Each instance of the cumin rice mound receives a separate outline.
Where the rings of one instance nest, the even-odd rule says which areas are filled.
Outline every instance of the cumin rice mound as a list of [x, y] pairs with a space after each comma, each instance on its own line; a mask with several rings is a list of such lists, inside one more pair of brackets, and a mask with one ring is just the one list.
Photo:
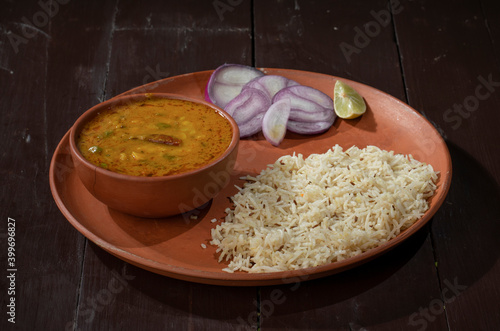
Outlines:
[[436, 188], [437, 174], [431, 166], [413, 159], [412, 155], [406, 156], [372, 146], [361, 149], [354, 146], [345, 151], [337, 145], [323, 154], [313, 154], [305, 159], [301, 154], [283, 156], [255, 177], [250, 176], [244, 177], [247, 181], [232, 198], [233, 207], [225, 210], [227, 214], [224, 221], [211, 230], [212, 239], [211, 244], [218, 246], [219, 261], [230, 261], [229, 266], [223, 270], [228, 272], [241, 271], [255, 273], [293, 270], [323, 265], [355, 256], [387, 242], [409, 227], [422, 216], [429, 207], [427, 199], [432, 196]]

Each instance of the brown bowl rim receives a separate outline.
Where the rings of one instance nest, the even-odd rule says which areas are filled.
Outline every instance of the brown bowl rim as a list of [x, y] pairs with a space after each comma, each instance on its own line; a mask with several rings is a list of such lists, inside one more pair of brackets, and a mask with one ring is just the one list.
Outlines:
[[[81, 162], [87, 167], [103, 175], [115, 178], [121, 180], [154, 182], [179, 179], [199, 173], [211, 168], [222, 161], [231, 154], [231, 153], [238, 145], [240, 139], [239, 128], [234, 119], [220, 107], [206, 101], [177, 94], [169, 93], [141, 93], [139, 94], [123, 95], [115, 97], [95, 105], [84, 112], [75, 122], [70, 130], [69, 143], [71, 153]], [[222, 155], [203, 166], [190, 171], [178, 174], [163, 176], [138, 176], [118, 173], [98, 166], [87, 160], [81, 153], [76, 142], [77, 138], [82, 126], [99, 114], [99, 111], [109, 105], [113, 105], [120, 104], [127, 100], [139, 100], [143, 98], [156, 98], [154, 97], [169, 99], [181, 100], [201, 104], [212, 108], [228, 121], [233, 129], [231, 142]]]

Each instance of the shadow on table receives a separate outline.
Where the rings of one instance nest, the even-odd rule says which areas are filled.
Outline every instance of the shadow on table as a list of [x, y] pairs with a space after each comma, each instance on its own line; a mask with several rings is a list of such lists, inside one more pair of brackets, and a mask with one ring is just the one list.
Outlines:
[[[101, 262], [96, 265], [104, 265], [108, 271], [95, 271], [101, 275], [109, 273], [109, 277], [103, 277], [103, 284], [92, 286], [100, 289], [121, 270], [126, 275], [127, 285], [126, 289], [118, 294], [114, 303], [103, 308], [109, 310], [103, 316], [119, 314], [121, 319], [134, 321], [141, 318], [147, 318], [150, 325], [156, 325], [155, 318], [168, 316], [171, 321], [174, 314], [176, 323], [194, 323], [194, 329], [219, 328], [233, 329], [238, 328], [245, 330], [257, 325], [259, 317], [261, 322], [276, 316], [298, 313], [330, 306], [356, 296], [371, 289], [387, 279], [401, 268], [413, 257], [428, 238], [428, 225], [404, 242], [383, 256], [354, 269], [322, 279], [264, 287], [229, 287], [191, 283], [159, 275], [128, 264], [116, 258], [92, 243], [86, 247], [92, 251], [87, 253]], [[283, 305], [273, 306], [271, 313], [258, 313], [258, 309], [265, 309], [271, 291], [279, 291], [281, 300], [286, 299]], [[123, 317], [119, 310], [126, 305], [130, 313]], [[85, 296], [95, 296], [94, 289], [84, 289]], [[126, 302], [120, 303], [120, 296], [127, 298]], [[263, 306], [259, 308], [259, 301]], [[147, 310], [147, 314], [140, 313]], [[94, 259], [89, 256], [89, 261]]]
[[[268, 315], [260, 315], [260, 320], [281, 315], [296, 314], [301, 312], [330, 306], [366, 292], [389, 278], [406, 265], [429, 239], [429, 225], [425, 227], [397, 247], [380, 257], [363, 265], [339, 274], [315, 280], [290, 283], [275, 286], [257, 287], [228, 287], [191, 283], [155, 274], [133, 266], [127, 266], [127, 273], [135, 278], [128, 283], [131, 288], [129, 296], [134, 296], [133, 302], [147, 309], [154, 315], [169, 315], [174, 311], [180, 315], [178, 319], [190, 319], [195, 316], [207, 326], [206, 323], [227, 323], [228, 327], [240, 326], [249, 327], [257, 323], [257, 314], [259, 303], [263, 306], [259, 309], [266, 309], [266, 303], [271, 299], [274, 292], [279, 291], [280, 304], [272, 306], [272, 312]], [[92, 253], [106, 266], [112, 270], [120, 270], [124, 263], [91, 243]]]
[[[453, 165], [453, 176], [451, 186], [446, 201], [434, 217], [440, 220], [432, 224], [433, 243], [435, 248], [441, 278], [451, 280], [457, 278], [461, 285], [468, 286], [474, 283], [487, 273], [500, 257], [500, 189], [497, 182], [484, 167], [456, 145], [448, 143]], [[491, 286], [496, 287], [496, 283]]]

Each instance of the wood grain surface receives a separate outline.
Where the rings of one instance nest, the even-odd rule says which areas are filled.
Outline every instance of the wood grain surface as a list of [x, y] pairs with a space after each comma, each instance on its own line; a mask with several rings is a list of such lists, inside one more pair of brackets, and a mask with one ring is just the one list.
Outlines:
[[[54, 0], [25, 2], [2, 0], [0, 7], [0, 164], [1, 180], [0, 265], [3, 270], [0, 280], [0, 330], [432, 330], [500, 330], [500, 207], [500, 154], [498, 149], [500, 114], [500, 2], [493, 0], [441, 0], [285, 1], [241, 0], [189, 1], [84, 1]], [[304, 277], [278, 286], [252, 287], [225, 287], [191, 283], [154, 274], [117, 259], [86, 239], [68, 223], [55, 204], [49, 186], [49, 165], [56, 146], [77, 118], [89, 107], [140, 85], [181, 74], [213, 69], [224, 63], [237, 63], [261, 67], [307, 70], [351, 79], [387, 92], [416, 109], [436, 127], [448, 145], [453, 164], [452, 186], [442, 207], [428, 225], [396, 249], [364, 265], [334, 276], [313, 280]], [[15, 294], [9, 294], [12, 289], [8, 261], [9, 218], [15, 220]], [[9, 315], [11, 298], [15, 299], [15, 320]]]

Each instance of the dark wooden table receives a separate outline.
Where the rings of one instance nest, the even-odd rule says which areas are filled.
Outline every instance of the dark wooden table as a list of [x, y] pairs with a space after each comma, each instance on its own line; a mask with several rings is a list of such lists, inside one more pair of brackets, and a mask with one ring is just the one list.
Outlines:
[[[300, 330], [500, 330], [500, 208], [499, 187], [500, 177], [499, 136], [500, 112], [500, 4], [497, 0], [304, 1], [222, 0], [198, 1], [42, 1], [2, 1], [0, 8], [1, 210], [0, 235], [0, 266], [1, 330]], [[49, 185], [49, 165], [54, 151], [61, 138], [83, 111], [98, 103], [137, 86], [171, 76], [216, 68], [224, 63], [305, 70], [348, 78], [380, 89], [411, 105], [430, 121], [446, 140], [453, 162], [453, 180], [446, 201], [428, 225], [396, 249], [358, 268], [322, 279], [265, 287], [231, 287], [196, 284], [157, 275], [119, 260], [86, 239], [65, 219], [53, 200]], [[15, 249], [10, 256], [8, 246], [14, 239]], [[15, 261], [15, 268], [10, 268], [7, 261]]]

